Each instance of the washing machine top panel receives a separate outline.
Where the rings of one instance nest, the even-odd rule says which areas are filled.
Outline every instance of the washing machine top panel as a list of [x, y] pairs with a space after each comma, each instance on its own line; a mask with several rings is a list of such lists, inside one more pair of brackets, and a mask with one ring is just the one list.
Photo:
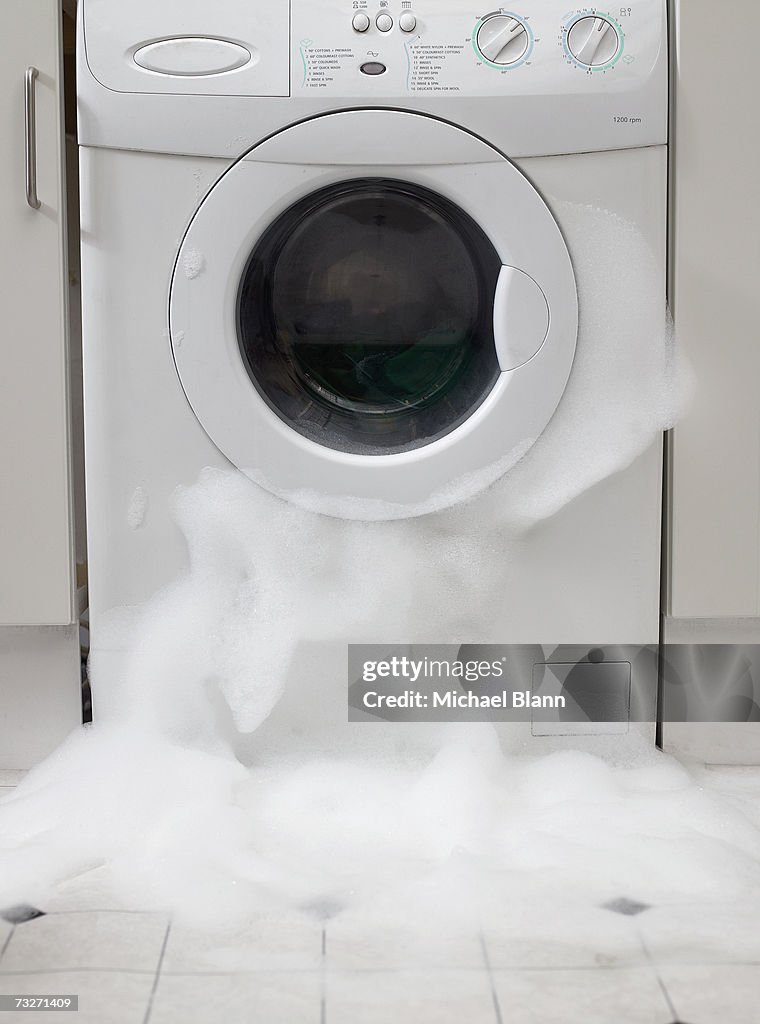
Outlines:
[[293, 28], [290, 39], [291, 95], [297, 97], [324, 95], [333, 97], [408, 98], [551, 96], [567, 91], [587, 96], [614, 89], [623, 93], [635, 90], [651, 76], [660, 59], [663, 42], [663, 0], [632, 0], [631, 8], [570, 8], [561, 0], [522, 0], [514, 6], [482, 10], [454, 0], [358, 0], [350, 12], [342, 2], [322, 4], [309, 0], [292, 0]]
[[156, 94], [219, 95], [234, 93], [251, 96], [288, 96], [290, 91], [288, 51], [290, 7], [288, 1], [251, 4], [248, 0], [129, 0], [80, 0], [80, 15], [84, 29], [81, 50], [91, 73], [102, 86], [117, 92]]
[[[498, 152], [465, 131], [437, 120], [405, 112], [366, 110], [327, 115], [285, 130], [252, 150], [222, 177], [200, 206], [182, 242], [170, 287], [170, 336], [179, 379], [200, 424], [232, 463], [273, 492], [335, 514], [352, 498], [379, 508], [424, 509], [437, 505], [454, 480], [491, 478], [505, 471], [540, 435], [560, 400], [573, 362], [578, 320], [575, 280], [567, 249], [550, 211], [524, 176]], [[378, 163], [363, 140], [394, 139], [393, 155]]]
[[473, 129], [514, 157], [660, 144], [667, 139], [667, 0], [634, 0], [625, 8], [568, 7], [560, 0], [524, 0], [514, 7], [482, 11], [451, 0], [279, 0], [253, 5], [245, 0], [162, 0], [80, 0], [80, 137], [84, 143], [169, 152], [229, 156], [230, 139], [248, 139], [248, 146], [286, 125], [320, 112], [361, 105], [424, 110]]

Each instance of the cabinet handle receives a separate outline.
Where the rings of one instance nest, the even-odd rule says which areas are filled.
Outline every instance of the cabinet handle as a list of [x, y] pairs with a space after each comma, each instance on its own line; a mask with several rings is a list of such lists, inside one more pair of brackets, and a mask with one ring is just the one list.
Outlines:
[[36, 122], [35, 83], [38, 76], [38, 70], [34, 67], [28, 67], [25, 74], [25, 160], [26, 200], [29, 206], [34, 209], [40, 209], [41, 203], [37, 195], [36, 152]]

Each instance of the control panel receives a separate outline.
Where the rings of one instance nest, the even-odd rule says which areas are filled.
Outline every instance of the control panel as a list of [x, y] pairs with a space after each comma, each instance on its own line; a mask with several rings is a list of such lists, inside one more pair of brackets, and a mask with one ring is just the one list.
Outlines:
[[567, 8], [561, 0], [515, 0], [515, 7], [478, 11], [453, 0], [292, 0], [291, 37], [291, 95], [364, 96], [400, 97], [440, 95], [485, 96], [560, 93], [636, 86], [652, 72], [665, 43], [664, 0], [630, 0], [629, 6]]
[[[470, 0], [252, 0], [128, 0], [79, 0], [81, 40], [78, 49], [80, 133], [90, 144], [226, 157], [291, 122], [341, 108], [395, 107], [429, 113], [463, 125], [515, 157], [575, 153], [659, 145], [667, 142], [667, 0], [628, 0], [627, 5], [573, 6], [571, 0], [502, 0], [507, 6], [472, 6]], [[122, 97], [136, 97], [128, 115]]]

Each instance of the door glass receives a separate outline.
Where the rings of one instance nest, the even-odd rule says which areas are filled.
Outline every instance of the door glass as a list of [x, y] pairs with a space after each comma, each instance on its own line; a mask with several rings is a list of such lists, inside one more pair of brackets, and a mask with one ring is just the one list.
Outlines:
[[463, 210], [430, 190], [405, 182], [381, 178], [345, 181], [314, 193], [285, 211], [259, 240], [243, 275], [238, 298], [239, 346], [252, 381], [273, 410], [295, 430], [323, 446], [359, 454], [386, 454], [418, 448], [452, 431], [474, 412], [493, 387], [500, 373], [493, 338], [493, 299], [501, 262], [488, 237]]

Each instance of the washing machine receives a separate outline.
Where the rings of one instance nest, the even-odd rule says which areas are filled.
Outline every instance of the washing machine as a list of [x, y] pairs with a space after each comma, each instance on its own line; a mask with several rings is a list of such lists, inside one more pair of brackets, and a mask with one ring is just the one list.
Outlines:
[[[175, 487], [193, 482], [204, 467], [236, 468], [277, 498], [334, 518], [417, 521], [505, 476], [541, 437], [562, 403], [585, 322], [567, 209], [596, 208], [635, 226], [656, 260], [664, 298], [667, 207], [667, 13], [665, 0], [631, 0], [630, 7], [569, 7], [559, 0], [524, 0], [513, 8], [482, 9], [450, 0], [278, 0], [256, 5], [244, 2], [79, 0], [78, 79], [89, 556], [93, 664], [119, 658], [103, 625], [114, 610], [140, 604], [184, 570], [188, 555], [169, 508]], [[521, 540], [503, 604], [473, 639], [527, 645], [652, 645], [659, 635], [662, 446], [660, 441]], [[599, 275], [612, 303], [630, 287], [624, 265], [609, 271], [616, 254], [600, 246]]]

